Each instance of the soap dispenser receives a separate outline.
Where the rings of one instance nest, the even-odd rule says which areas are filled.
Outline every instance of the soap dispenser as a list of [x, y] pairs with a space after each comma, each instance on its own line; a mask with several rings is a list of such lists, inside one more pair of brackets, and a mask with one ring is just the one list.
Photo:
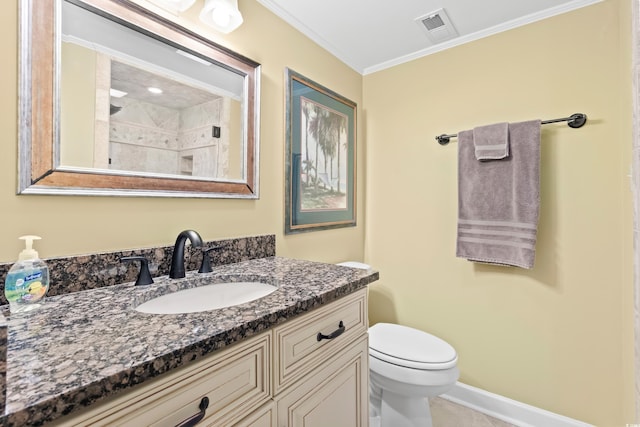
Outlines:
[[40, 259], [37, 251], [33, 250], [33, 241], [42, 239], [38, 236], [27, 235], [19, 238], [25, 241], [26, 248], [20, 254], [17, 262], [12, 266], [7, 275], [4, 290], [6, 298], [10, 305], [10, 311], [13, 313], [31, 310], [38, 307], [42, 301], [49, 287], [49, 270], [45, 262]]

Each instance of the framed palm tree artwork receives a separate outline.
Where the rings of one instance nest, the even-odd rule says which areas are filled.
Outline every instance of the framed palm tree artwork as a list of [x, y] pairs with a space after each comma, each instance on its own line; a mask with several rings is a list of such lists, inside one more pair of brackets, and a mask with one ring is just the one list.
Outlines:
[[352, 226], [356, 226], [356, 104], [349, 100], [288, 68], [286, 72], [286, 125], [285, 234], [289, 234]]

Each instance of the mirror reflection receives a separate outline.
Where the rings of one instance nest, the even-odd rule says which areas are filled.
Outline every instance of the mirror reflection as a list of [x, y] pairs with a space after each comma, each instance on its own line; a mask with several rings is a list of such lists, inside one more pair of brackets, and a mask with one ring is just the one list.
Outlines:
[[216, 198], [259, 199], [260, 64], [213, 42], [205, 37], [166, 18], [155, 14], [130, 0], [53, 0], [49, 1], [19, 0], [21, 26], [19, 60], [19, 159], [18, 194]]
[[190, 176], [218, 180], [240, 180], [244, 175], [243, 106], [244, 77], [197, 55], [175, 47], [65, 1], [62, 5], [62, 26], [60, 101], [60, 166], [70, 168], [86, 168], [142, 174]]

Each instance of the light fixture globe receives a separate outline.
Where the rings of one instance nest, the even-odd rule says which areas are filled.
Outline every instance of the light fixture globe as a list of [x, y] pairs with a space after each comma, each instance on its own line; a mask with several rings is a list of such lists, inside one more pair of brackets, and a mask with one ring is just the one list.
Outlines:
[[200, 20], [221, 33], [228, 34], [237, 28], [243, 23], [243, 19], [238, 7], [237, 0], [205, 0], [205, 4], [199, 16]]

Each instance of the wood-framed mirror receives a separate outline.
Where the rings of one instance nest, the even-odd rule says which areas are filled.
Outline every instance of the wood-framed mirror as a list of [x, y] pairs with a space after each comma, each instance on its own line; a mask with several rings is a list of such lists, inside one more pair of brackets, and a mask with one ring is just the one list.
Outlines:
[[259, 197], [259, 136], [260, 64], [219, 45], [128, 0], [20, 0], [19, 165], [18, 194], [135, 196], [255, 199]]

